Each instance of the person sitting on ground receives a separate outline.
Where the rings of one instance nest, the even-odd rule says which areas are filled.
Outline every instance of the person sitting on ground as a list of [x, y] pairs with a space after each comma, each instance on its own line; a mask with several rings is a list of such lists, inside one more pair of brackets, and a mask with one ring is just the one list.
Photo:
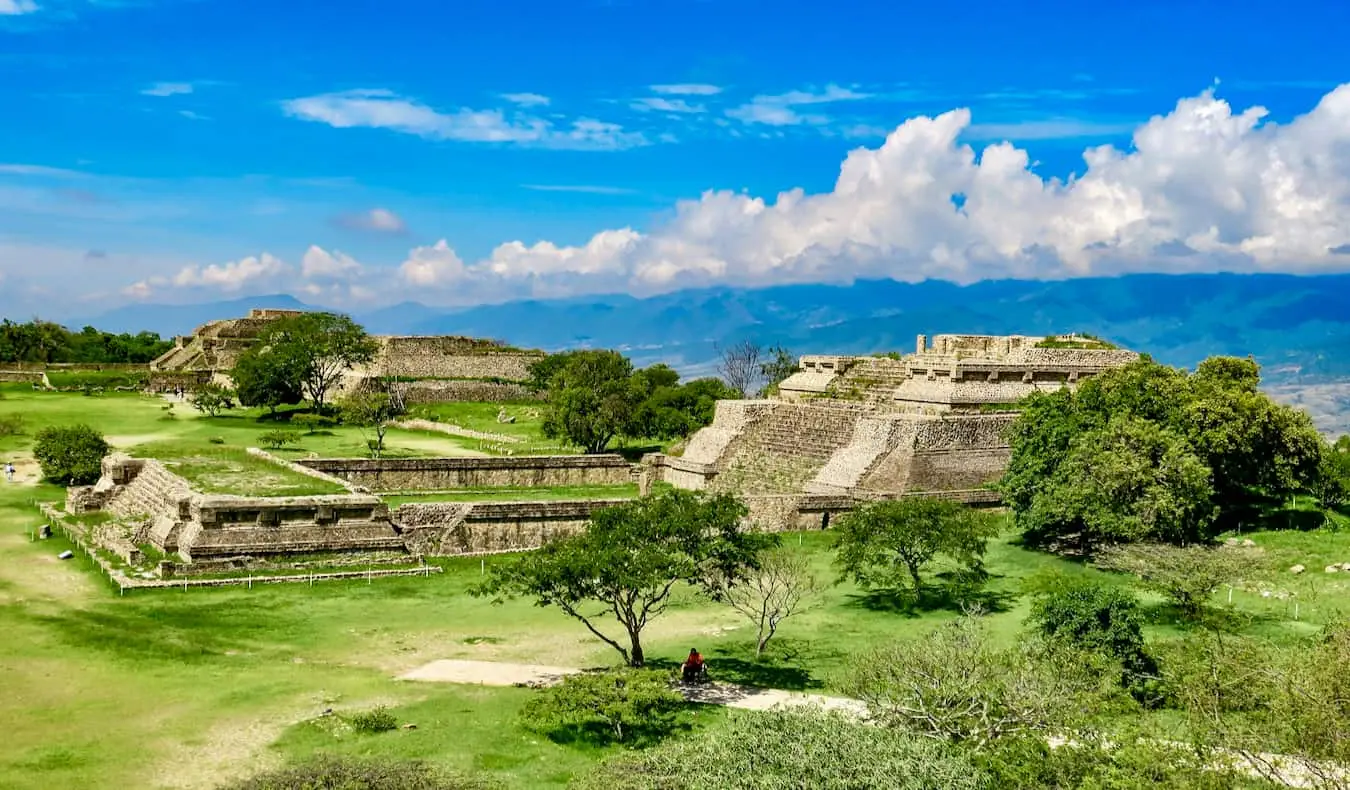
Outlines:
[[690, 652], [685, 662], [681, 665], [682, 678], [684, 682], [692, 682], [700, 679], [705, 670], [704, 658], [699, 654], [696, 648], [691, 648]]

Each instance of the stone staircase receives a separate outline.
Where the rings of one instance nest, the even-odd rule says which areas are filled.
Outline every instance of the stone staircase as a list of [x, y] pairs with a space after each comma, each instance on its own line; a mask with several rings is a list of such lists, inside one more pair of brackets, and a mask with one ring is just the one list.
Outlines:
[[835, 452], [804, 487], [808, 493], [825, 494], [843, 493], [860, 485], [869, 472], [873, 470], [886, 454], [902, 444], [912, 444], [916, 431], [915, 422], [901, 418], [881, 416], [860, 418], [856, 423], [850, 442]]
[[751, 423], [724, 456], [722, 467], [712, 486], [716, 490], [752, 491], [758, 493], [799, 493], [834, 454], [851, 442], [859, 416], [854, 410], [797, 406], [768, 413]]
[[857, 396], [862, 402], [880, 405], [887, 405], [894, 401], [896, 390], [908, 380], [905, 367], [902, 362], [888, 358], [861, 357], [855, 359], [844, 375], [831, 384], [831, 389], [845, 397]]

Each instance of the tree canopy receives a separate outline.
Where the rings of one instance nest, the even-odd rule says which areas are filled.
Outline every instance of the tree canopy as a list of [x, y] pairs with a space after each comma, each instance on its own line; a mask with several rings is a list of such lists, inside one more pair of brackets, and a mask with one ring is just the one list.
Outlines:
[[345, 315], [322, 312], [307, 312], [268, 323], [260, 334], [256, 345], [275, 354], [278, 361], [284, 360], [284, 370], [291, 373], [298, 372], [300, 385], [317, 409], [323, 410], [329, 392], [345, 373], [359, 365], [371, 362], [378, 351], [378, 345], [361, 326]]
[[846, 514], [838, 520], [837, 566], [864, 588], [904, 589], [908, 581], [916, 594], [923, 585], [922, 571], [936, 556], [943, 555], [965, 570], [977, 570], [989, 539], [997, 534], [997, 526], [982, 514], [955, 502], [927, 497], [907, 497], [899, 499], [869, 503]]
[[303, 383], [307, 362], [294, 345], [283, 344], [275, 346], [255, 344], [241, 354], [231, 372], [237, 398], [242, 406], [263, 406], [273, 413], [282, 405], [292, 405], [300, 403], [304, 396]]
[[1017, 525], [1032, 541], [1072, 544], [1089, 553], [1100, 543], [1155, 539], [1182, 544], [1199, 541], [1258, 517], [1261, 505], [1309, 488], [1317, 480], [1324, 444], [1306, 414], [1275, 402], [1257, 390], [1260, 370], [1254, 361], [1216, 356], [1201, 363], [1194, 373], [1165, 366], [1146, 358], [1089, 379], [1076, 390], [1032, 395], [1010, 431], [1011, 460], [1000, 487]]
[[119, 363], [142, 364], [152, 361], [170, 348], [173, 342], [151, 332], [112, 334], [87, 325], [79, 331], [73, 331], [55, 323], [35, 319], [29, 322], [18, 323], [8, 320], [0, 321], [0, 362], [57, 363]]
[[[778, 535], [742, 531], [739, 524], [746, 513], [744, 505], [731, 494], [705, 495], [681, 489], [596, 511], [586, 531], [546, 543], [542, 548], [493, 567], [487, 580], [474, 594], [533, 597], [539, 606], [556, 606], [585, 625], [592, 633], [616, 650], [629, 665], [640, 668], [646, 659], [640, 636], [650, 621], [665, 611], [676, 583], [685, 582], [706, 590], [715, 589], [713, 580], [737, 579], [756, 566], [762, 551], [779, 543]], [[622, 634], [606, 633], [605, 615], [615, 618]]]

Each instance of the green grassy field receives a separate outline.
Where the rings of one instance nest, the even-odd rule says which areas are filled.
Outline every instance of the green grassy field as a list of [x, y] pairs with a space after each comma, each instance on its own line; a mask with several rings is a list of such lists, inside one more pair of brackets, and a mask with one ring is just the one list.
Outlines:
[[[522, 441], [510, 445], [516, 454], [570, 454], [579, 452], [577, 448], [544, 437], [542, 431], [544, 405], [537, 401], [515, 403], [480, 403], [462, 402], [419, 405], [413, 409], [412, 417], [431, 418], [447, 424], [452, 424], [475, 431], [514, 437]], [[619, 437], [614, 442], [611, 451], [634, 455], [661, 449], [667, 444], [655, 439], [626, 439]], [[504, 410], [508, 418], [514, 418], [514, 422], [498, 422], [498, 414]]]
[[[407, 683], [393, 680], [400, 673], [442, 657], [577, 666], [610, 665], [618, 656], [560, 612], [519, 600], [498, 604], [468, 594], [498, 557], [443, 560], [444, 573], [428, 577], [210, 589], [130, 591], [122, 598], [85, 559], [57, 560], [65, 542], [28, 540], [40, 520], [32, 502], [62, 499], [61, 489], [26, 482], [0, 486], [0, 726], [0, 787], [27, 790], [54, 788], [210, 788], [223, 779], [319, 750], [356, 754], [419, 756], [455, 768], [481, 770], [516, 788], [560, 787], [606, 752], [595, 747], [563, 746], [520, 727], [515, 715], [531, 691]], [[874, 644], [921, 635], [958, 615], [962, 603], [935, 592], [916, 605], [899, 605], [844, 582], [826, 588], [814, 608], [784, 623], [765, 660], [754, 660], [751, 628], [728, 609], [681, 588], [667, 612], [649, 627], [648, 656], [657, 667], [673, 667], [691, 646], [705, 652], [718, 679], [793, 689], [836, 690], [850, 659]], [[6, 392], [0, 415], [22, 413], [29, 419], [28, 435], [0, 438], [0, 458], [25, 458], [32, 431], [44, 424], [82, 419], [106, 431], [120, 447], [181, 447], [179, 458], [246, 446], [264, 426], [239, 417], [161, 419], [161, 401], [133, 396], [92, 397]], [[1248, 630], [1276, 640], [1302, 636], [1344, 613], [1350, 598], [1350, 574], [1322, 572], [1325, 565], [1350, 560], [1350, 532], [1320, 531], [1246, 534], [1265, 552], [1265, 589], [1295, 594], [1284, 598], [1236, 590], [1232, 606], [1254, 616]], [[1040, 573], [1086, 574], [1128, 587], [1132, 582], [1046, 554], [1025, 550], [1007, 536], [991, 545], [986, 564], [993, 577], [979, 598], [995, 634], [1010, 641], [1023, 626], [1030, 605], [1023, 587]], [[334, 728], [323, 710], [354, 711], [382, 704], [418, 728], [364, 736]], [[821, 578], [834, 580], [830, 533], [785, 534], [785, 545], [806, 552]], [[1150, 640], [1182, 634], [1169, 608], [1144, 595]], [[339, 431], [305, 441], [326, 451], [355, 443], [360, 436]], [[1303, 575], [1287, 572], [1296, 562], [1309, 568]], [[228, 438], [224, 446], [207, 441], [216, 434]]]

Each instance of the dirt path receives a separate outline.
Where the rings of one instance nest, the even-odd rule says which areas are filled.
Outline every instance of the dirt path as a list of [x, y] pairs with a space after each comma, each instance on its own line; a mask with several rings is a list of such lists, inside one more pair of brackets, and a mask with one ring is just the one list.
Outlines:
[[[500, 686], [533, 685], [549, 685], [557, 682], [567, 675], [579, 673], [580, 669], [509, 663], [447, 659], [432, 662], [400, 676], [400, 680]], [[779, 706], [808, 705], [866, 715], [865, 705], [858, 700], [774, 689], [757, 688], [715, 682], [704, 685], [681, 685], [680, 690], [688, 701], [749, 710], [766, 710]]]

